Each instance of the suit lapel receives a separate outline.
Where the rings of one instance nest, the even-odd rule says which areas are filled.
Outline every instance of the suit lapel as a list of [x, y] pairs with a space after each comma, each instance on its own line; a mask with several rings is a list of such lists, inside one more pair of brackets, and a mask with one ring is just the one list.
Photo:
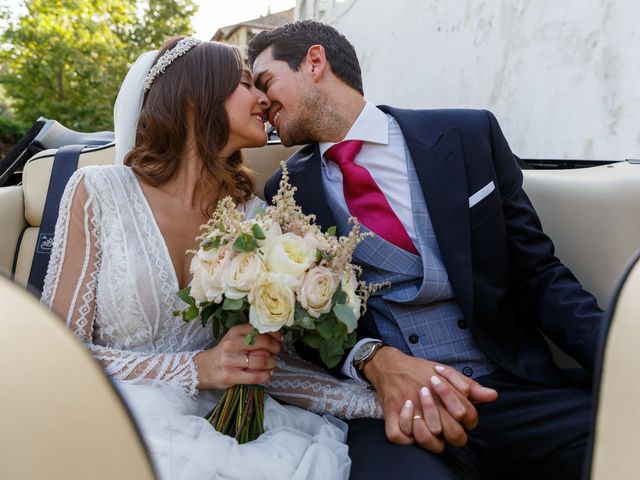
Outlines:
[[432, 124], [424, 111], [399, 110], [382, 106], [382, 110], [392, 115], [398, 122], [407, 143], [422, 189], [444, 263], [452, 286], [461, 309], [466, 319], [472, 319], [473, 299], [470, 218], [468, 202], [469, 196], [461, 137], [458, 129], [452, 128], [443, 132]]
[[316, 217], [316, 222], [324, 232], [336, 223], [327, 205], [327, 200], [322, 182], [321, 161], [319, 151], [317, 144], [309, 144], [304, 147], [295, 154], [296, 156], [294, 161], [288, 164], [289, 170], [290, 184], [298, 188], [294, 196], [298, 204], [305, 214], [314, 214]]

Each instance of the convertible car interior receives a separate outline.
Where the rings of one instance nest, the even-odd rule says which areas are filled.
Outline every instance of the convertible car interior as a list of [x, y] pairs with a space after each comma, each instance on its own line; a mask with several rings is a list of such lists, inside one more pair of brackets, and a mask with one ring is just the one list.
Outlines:
[[[94, 140], [68, 135], [61, 140], [51, 130], [51, 135], [59, 139], [35, 155], [14, 154], [10, 162], [0, 163], [0, 226], [0, 270], [5, 278], [0, 278], [0, 299], [2, 310], [0, 325], [0, 361], [5, 368], [2, 377], [3, 404], [0, 412], [0, 478], [85, 478], [91, 461], [91, 478], [153, 478], [154, 474], [139, 433], [125, 406], [98, 365], [52, 313], [45, 310], [26, 290], [50, 181], [54, 156], [58, 147], [77, 142], [89, 143], [79, 157], [78, 167], [113, 163], [115, 148], [109, 132], [101, 132]], [[544, 230], [554, 241], [557, 255], [609, 313], [608, 333], [603, 341], [595, 384], [599, 391], [591, 462], [588, 468], [592, 479], [617, 479], [640, 478], [640, 459], [635, 448], [635, 433], [640, 425], [640, 411], [636, 404], [640, 396], [640, 350], [637, 345], [640, 334], [640, 262], [636, 253], [640, 245], [640, 161], [617, 161], [584, 168], [543, 169], [539, 164], [524, 170], [524, 188], [540, 216]], [[285, 148], [275, 139], [266, 148], [245, 150], [245, 160], [256, 173], [257, 194], [261, 194], [264, 182], [296, 148]], [[572, 366], [572, 360], [557, 351], [557, 361], [562, 366]]]

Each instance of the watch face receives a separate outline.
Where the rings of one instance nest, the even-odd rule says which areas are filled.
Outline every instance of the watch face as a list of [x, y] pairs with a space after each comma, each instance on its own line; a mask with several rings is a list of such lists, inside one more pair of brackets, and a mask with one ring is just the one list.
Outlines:
[[362, 359], [366, 358], [372, 349], [376, 344], [375, 342], [370, 342], [361, 346], [355, 353], [354, 358], [354, 362], [360, 362]]

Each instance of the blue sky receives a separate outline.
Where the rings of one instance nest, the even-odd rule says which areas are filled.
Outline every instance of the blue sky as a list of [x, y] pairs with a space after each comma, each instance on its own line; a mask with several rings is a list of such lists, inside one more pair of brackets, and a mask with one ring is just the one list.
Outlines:
[[252, 19], [266, 14], [269, 7], [273, 13], [295, 7], [295, 0], [244, 0], [240, 1], [230, 0], [196, 0], [196, 3], [200, 6], [198, 14], [193, 19], [193, 23], [195, 31], [195, 36], [202, 39], [209, 39], [221, 27]]

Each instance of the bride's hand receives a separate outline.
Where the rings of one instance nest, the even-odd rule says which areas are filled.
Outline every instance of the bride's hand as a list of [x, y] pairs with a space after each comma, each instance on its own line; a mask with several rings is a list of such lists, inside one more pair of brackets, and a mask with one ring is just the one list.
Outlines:
[[224, 389], [239, 384], [263, 384], [267, 383], [276, 364], [276, 356], [281, 348], [281, 334], [266, 334], [256, 335], [254, 345], [245, 345], [245, 336], [254, 328], [248, 324], [233, 326], [215, 347], [197, 354], [194, 358], [199, 377], [199, 389]]

